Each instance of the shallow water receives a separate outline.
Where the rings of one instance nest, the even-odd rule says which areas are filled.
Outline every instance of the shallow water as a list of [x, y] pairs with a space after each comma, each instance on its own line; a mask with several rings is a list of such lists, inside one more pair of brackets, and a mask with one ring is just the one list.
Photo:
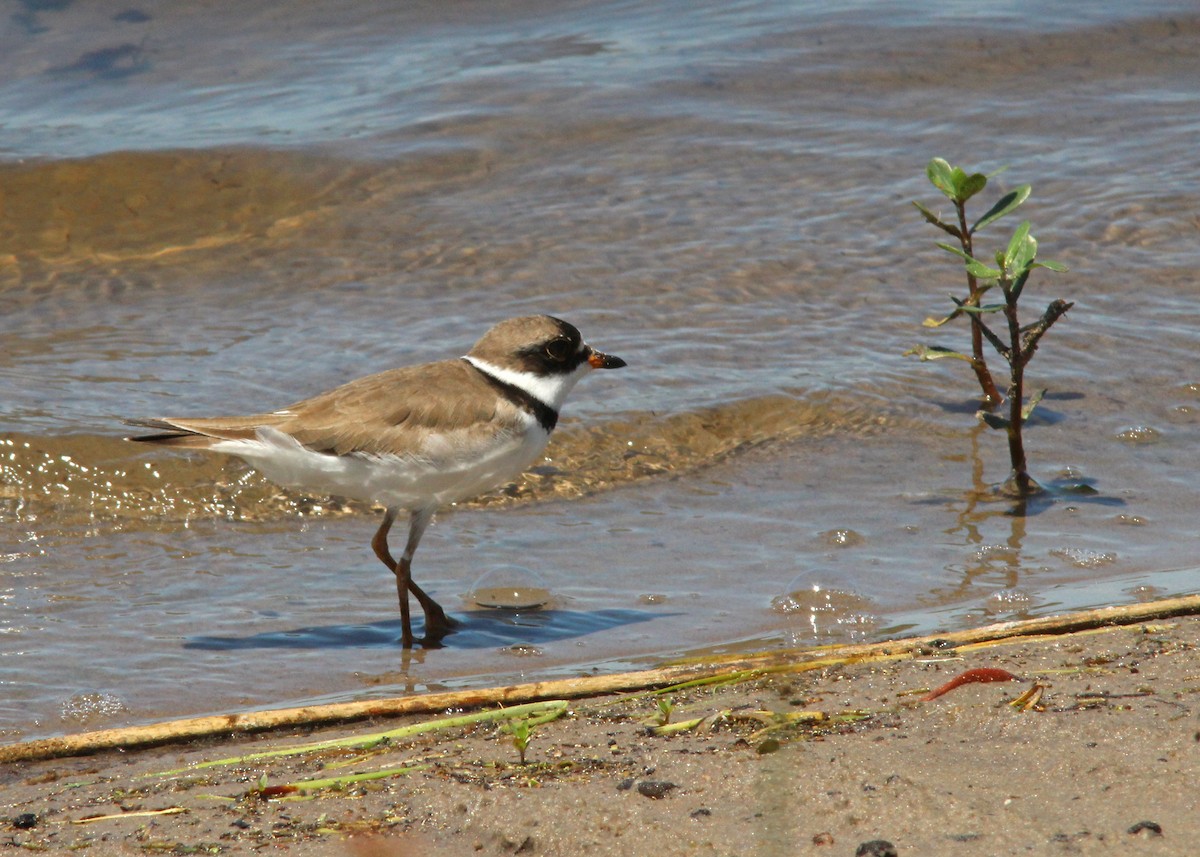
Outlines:
[[[611, 669], [683, 652], [882, 636], [1194, 591], [1194, 452], [1198, 438], [1196, 141], [1200, 20], [1179, 3], [1043, 12], [1024, 2], [927, 6], [621, 3], [392, 4], [244, 6], [234, 13], [98, 3], [9, 9], [0, 34], [0, 297], [0, 734], [9, 740], [170, 716]], [[516, 486], [443, 514], [421, 546], [414, 571], [466, 625], [437, 651], [399, 652], [393, 586], [368, 549], [376, 512], [337, 501], [278, 491], [235, 462], [135, 448], [121, 442], [123, 416], [254, 412], [390, 366], [461, 354], [496, 319], [538, 310], [563, 315], [631, 367], [590, 377], [574, 393], [546, 459]], [[963, 328], [927, 333], [919, 321], [942, 311], [959, 273], [908, 200], [939, 204], [922, 171], [934, 154], [992, 171], [998, 191], [1029, 180], [1035, 191], [1025, 207], [1044, 254], [1072, 268], [1030, 281], [1029, 318], [1056, 296], [1077, 302], [1030, 365], [1031, 385], [1050, 389], [1026, 438], [1035, 476], [1053, 490], [1022, 517], [990, 492], [1008, 473], [1001, 437], [976, 425], [971, 382], [959, 365], [921, 364], [899, 355], [920, 340], [963, 348]], [[515, 567], [551, 599], [539, 610], [480, 609], [467, 594]]]

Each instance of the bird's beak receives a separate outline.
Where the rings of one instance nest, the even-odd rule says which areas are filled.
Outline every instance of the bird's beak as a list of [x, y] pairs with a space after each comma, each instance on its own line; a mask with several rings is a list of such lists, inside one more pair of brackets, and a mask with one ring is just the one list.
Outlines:
[[588, 358], [588, 362], [593, 368], [600, 369], [615, 369], [624, 367], [627, 365], [626, 361], [618, 357], [592, 350]]

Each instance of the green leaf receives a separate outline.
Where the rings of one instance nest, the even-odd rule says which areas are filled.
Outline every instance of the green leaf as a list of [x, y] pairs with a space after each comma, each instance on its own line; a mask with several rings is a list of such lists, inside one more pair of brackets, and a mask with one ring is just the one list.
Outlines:
[[919, 345], [903, 353], [903, 356], [914, 356], [923, 361], [927, 361], [947, 358], [960, 359], [969, 362], [973, 362], [973, 358], [969, 356], [938, 346]]
[[971, 260], [966, 266], [967, 272], [979, 279], [992, 280], [997, 280], [1001, 277], [1003, 272], [1000, 270], [989, 267], [975, 260]]
[[1006, 267], [1011, 267], [1012, 260], [1020, 253], [1029, 235], [1031, 225], [1030, 221], [1026, 220], [1021, 222], [1013, 234], [1004, 253], [1004, 261]]
[[913, 201], [913, 205], [918, 209], [927, 221], [940, 228], [955, 237], [961, 240], [962, 234], [958, 227], [946, 223], [937, 215], [917, 201]]
[[987, 411], [981, 410], [976, 412], [976, 417], [994, 429], [1007, 431], [1011, 429], [1011, 424], [1009, 420], [994, 413]]
[[1001, 270], [990, 268], [977, 260], [958, 247], [942, 242], [937, 242], [937, 246], [965, 260], [967, 271], [977, 278], [990, 280], [999, 279], [1002, 274]]
[[958, 195], [957, 200], [960, 202], [965, 202], [978, 193], [986, 187], [987, 177], [983, 174], [979, 173], [975, 173], [968, 176], [964, 176], [958, 186]]
[[936, 245], [942, 249], [959, 256], [969, 261], [973, 258], [959, 247], [943, 242], [936, 242]]
[[1005, 304], [990, 304], [981, 306], [962, 305], [959, 311], [976, 314], [986, 314], [1000, 312], [1005, 309]]
[[972, 233], [1010, 212], [1024, 202], [1031, 193], [1031, 185], [1026, 184], [1014, 189], [1000, 198], [971, 228]]
[[1030, 233], [1031, 223], [1027, 220], [1022, 222], [1015, 231], [1004, 253], [1003, 267], [1010, 277], [1016, 277], [1027, 269], [1036, 256], [1037, 242]]
[[957, 187], [954, 178], [954, 170], [948, 162], [941, 158], [934, 158], [927, 165], [926, 173], [931, 183], [952, 200], [956, 198]]
[[1039, 268], [1045, 268], [1055, 272], [1063, 273], [1069, 271], [1068, 267], [1058, 262], [1046, 260], [1041, 262], [1035, 262], [1032, 267]]
[[1043, 389], [1034, 394], [1026, 404], [1022, 407], [1021, 414], [1022, 423], [1026, 422], [1031, 414], [1046, 394], [1047, 390]]

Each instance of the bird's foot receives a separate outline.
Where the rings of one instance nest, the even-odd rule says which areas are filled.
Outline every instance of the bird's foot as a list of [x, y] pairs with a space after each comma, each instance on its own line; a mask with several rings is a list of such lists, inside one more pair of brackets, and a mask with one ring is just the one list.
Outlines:
[[415, 638], [408, 627], [404, 628], [399, 642], [403, 648], [410, 649], [417, 643], [423, 648], [441, 648], [441, 640], [461, 625], [461, 621], [447, 615], [439, 606], [425, 615], [425, 634], [419, 639]]
[[425, 632], [422, 642], [427, 644], [440, 642], [443, 638], [453, 632], [462, 622], [449, 616], [440, 610], [426, 615]]

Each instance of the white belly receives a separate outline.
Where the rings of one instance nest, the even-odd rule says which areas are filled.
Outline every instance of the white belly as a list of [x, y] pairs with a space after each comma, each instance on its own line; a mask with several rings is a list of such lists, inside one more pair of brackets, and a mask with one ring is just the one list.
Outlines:
[[456, 437], [453, 433], [428, 440], [418, 453], [406, 455], [379, 455], [356, 453], [345, 455], [322, 454], [307, 449], [289, 436], [271, 428], [260, 429], [255, 440], [220, 441], [211, 448], [215, 451], [238, 456], [275, 483], [313, 493], [341, 496], [408, 509], [435, 508], [480, 494], [509, 483], [540, 456], [550, 436], [533, 420], [524, 430], [493, 436], [481, 444], [477, 435]]

